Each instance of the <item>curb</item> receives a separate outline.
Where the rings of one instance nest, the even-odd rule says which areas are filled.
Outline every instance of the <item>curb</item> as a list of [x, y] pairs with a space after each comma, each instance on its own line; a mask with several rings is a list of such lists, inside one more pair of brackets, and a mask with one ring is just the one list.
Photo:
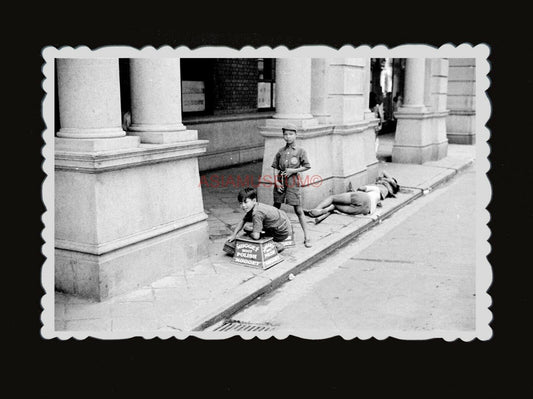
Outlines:
[[[277, 288], [286, 282], [290, 274], [297, 274], [303, 271], [329, 254], [381, 222], [415, 200], [427, 194], [423, 189], [410, 187], [408, 188], [418, 191], [406, 200], [390, 209], [376, 218], [372, 218], [370, 222], [361, 227], [349, 232], [329, 246], [325, 248], [288, 270], [283, 271], [278, 275], [271, 279], [259, 275], [254, 277], [237, 287], [233, 295], [233, 299], [229, 300], [224, 304], [219, 304], [212, 306], [212, 310], [208, 308], [207, 315], [198, 318], [191, 323], [190, 331], [201, 331], [230, 316], [258, 297]], [[432, 191], [435, 188], [449, 181], [456, 176], [462, 171], [473, 164], [473, 159], [456, 169], [451, 167], [455, 172], [445, 176], [431, 185], [428, 191]]]
[[430, 186], [430, 190], [432, 190], [436, 187], [441, 185], [449, 181], [463, 171], [469, 167], [474, 164], [474, 159], [471, 159], [464, 164], [457, 168], [446, 168], [448, 169], [452, 169], [453, 173], [434, 183], [434, 184]]

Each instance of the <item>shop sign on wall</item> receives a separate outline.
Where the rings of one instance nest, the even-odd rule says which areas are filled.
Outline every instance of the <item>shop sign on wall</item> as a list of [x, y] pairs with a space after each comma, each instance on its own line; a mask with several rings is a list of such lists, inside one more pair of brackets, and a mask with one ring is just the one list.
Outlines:
[[182, 81], [182, 104], [183, 112], [190, 112], [205, 111], [205, 86], [203, 81]]
[[258, 108], [270, 108], [272, 107], [271, 98], [271, 89], [272, 83], [268, 82], [258, 82]]

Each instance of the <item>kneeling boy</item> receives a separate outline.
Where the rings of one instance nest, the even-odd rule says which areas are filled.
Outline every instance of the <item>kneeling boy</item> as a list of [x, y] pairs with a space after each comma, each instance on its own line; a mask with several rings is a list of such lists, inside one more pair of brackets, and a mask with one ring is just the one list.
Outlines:
[[272, 206], [257, 202], [257, 193], [254, 188], [248, 187], [241, 190], [237, 196], [242, 208], [246, 214], [236, 227], [232, 235], [228, 238], [227, 242], [232, 242], [236, 239], [239, 232], [244, 229], [253, 239], [257, 240], [261, 238], [261, 234], [264, 230], [264, 236], [272, 236], [279, 253], [286, 248], [280, 242], [288, 238], [292, 233], [292, 227], [289, 219], [285, 212]]

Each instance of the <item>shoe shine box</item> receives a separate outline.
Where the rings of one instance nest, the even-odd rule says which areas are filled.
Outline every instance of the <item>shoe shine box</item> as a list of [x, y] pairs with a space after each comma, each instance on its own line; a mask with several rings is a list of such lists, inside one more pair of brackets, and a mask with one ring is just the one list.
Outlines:
[[262, 269], [264, 270], [284, 260], [283, 259], [277, 250], [272, 237], [263, 238], [256, 240], [241, 237], [236, 239], [235, 250], [233, 258], [233, 262], [243, 265]]

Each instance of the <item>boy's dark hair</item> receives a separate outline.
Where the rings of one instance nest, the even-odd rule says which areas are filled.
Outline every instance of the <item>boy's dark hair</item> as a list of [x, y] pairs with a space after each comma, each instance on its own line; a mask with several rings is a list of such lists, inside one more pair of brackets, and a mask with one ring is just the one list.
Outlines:
[[257, 199], [257, 192], [255, 188], [251, 187], [248, 187], [241, 189], [238, 194], [237, 198], [240, 203], [245, 201], [247, 198], [252, 199]]

